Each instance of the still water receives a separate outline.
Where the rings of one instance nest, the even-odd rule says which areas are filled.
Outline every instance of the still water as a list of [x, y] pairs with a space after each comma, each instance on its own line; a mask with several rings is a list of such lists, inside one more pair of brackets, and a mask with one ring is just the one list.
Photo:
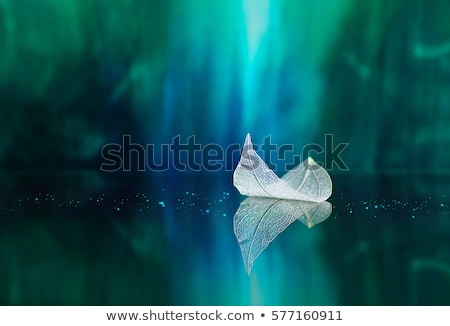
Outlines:
[[332, 211], [328, 218], [310, 228], [300, 221], [296, 221], [276, 237], [254, 262], [250, 276], [247, 274], [240, 248], [234, 232], [233, 217], [244, 199], [233, 186], [230, 174], [191, 174], [172, 176], [98, 174], [89, 172], [78, 173], [20, 174], [1, 175], [0, 206], [0, 304], [5, 305], [450, 305], [450, 206], [449, 193], [450, 175], [413, 174], [369, 175], [331, 174], [333, 180]]

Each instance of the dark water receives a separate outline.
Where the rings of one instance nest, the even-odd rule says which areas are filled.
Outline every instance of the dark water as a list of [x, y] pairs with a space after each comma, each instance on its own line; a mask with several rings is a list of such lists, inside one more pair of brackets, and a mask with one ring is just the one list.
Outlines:
[[310, 305], [450, 305], [450, 207], [449, 192], [450, 176], [426, 174], [358, 175], [344, 174], [332, 175], [334, 186], [332, 198], [333, 211], [328, 219], [310, 229], [296, 221], [279, 235], [255, 261], [251, 275], [246, 274], [240, 249], [233, 231], [233, 216], [244, 198], [233, 188], [230, 175], [200, 174], [173, 176], [95, 174], [87, 173], [33, 174], [19, 173], [1, 176], [0, 205], [0, 304], [7, 305]]

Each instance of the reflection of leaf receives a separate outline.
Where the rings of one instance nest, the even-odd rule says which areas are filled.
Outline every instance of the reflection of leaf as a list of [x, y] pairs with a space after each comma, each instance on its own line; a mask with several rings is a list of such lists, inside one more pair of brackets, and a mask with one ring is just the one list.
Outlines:
[[324, 221], [329, 217], [332, 211], [332, 205], [328, 202], [324, 201], [326, 202], [321, 202], [307, 211], [301, 216], [297, 219], [300, 221], [306, 226], [309, 228], [311, 228], [316, 225], [323, 222]]
[[241, 249], [245, 267], [249, 275], [254, 261], [269, 244], [272, 241], [293, 222], [298, 219], [303, 222], [306, 226], [310, 227], [325, 220], [331, 213], [332, 208], [330, 202], [316, 202], [293, 200], [283, 200], [271, 198], [252, 197], [243, 201], [240, 205], [234, 217], [233, 225], [236, 237]]
[[249, 196], [266, 197], [282, 199], [300, 200], [318, 202], [326, 200], [330, 197], [332, 188], [332, 183], [328, 172], [310, 158], [300, 164], [280, 179], [264, 162], [253, 149], [253, 145], [249, 133], [245, 140], [240, 161], [233, 174], [233, 184], [238, 189], [241, 194]]
[[233, 174], [233, 183], [240, 193], [252, 197], [242, 202], [234, 217], [234, 231], [242, 252], [245, 267], [248, 274], [250, 274], [253, 262], [269, 244], [273, 240], [292, 223], [298, 219], [309, 228], [325, 220], [331, 213], [331, 204], [324, 201], [330, 197], [332, 189], [332, 182], [326, 170], [309, 158], [287, 173], [280, 179], [264, 162], [254, 150], [249, 133], [246, 137], [240, 161]]

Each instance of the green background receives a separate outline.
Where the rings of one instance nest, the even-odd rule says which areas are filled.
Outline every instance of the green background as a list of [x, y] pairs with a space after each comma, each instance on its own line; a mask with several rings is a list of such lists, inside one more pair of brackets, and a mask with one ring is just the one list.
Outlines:
[[[0, 304], [231, 305], [249, 304], [294, 305], [359, 304], [395, 305], [450, 304], [450, 227], [447, 197], [450, 166], [450, 2], [443, 0], [353, 0], [283, 1], [267, 0], [167, 1], [133, 0], [113, 1], [91, 0], [0, 0]], [[99, 173], [102, 145], [120, 141], [125, 133], [141, 144], [167, 144], [178, 134], [182, 140], [194, 134], [198, 143], [241, 144], [249, 131], [257, 144], [268, 134], [275, 144], [293, 144], [297, 155], [307, 143], [323, 144], [325, 134], [332, 134], [334, 143], [349, 143], [342, 157], [350, 170], [329, 169], [333, 182], [333, 213], [328, 220], [308, 231], [299, 222], [274, 241], [255, 263], [251, 277], [247, 277], [232, 228], [232, 217], [242, 199], [232, 185], [230, 171], [185, 173], [173, 170], [162, 173]]]

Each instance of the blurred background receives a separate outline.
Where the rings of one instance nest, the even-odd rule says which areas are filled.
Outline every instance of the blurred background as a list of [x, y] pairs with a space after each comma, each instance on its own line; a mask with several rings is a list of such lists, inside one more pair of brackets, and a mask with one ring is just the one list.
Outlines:
[[[447, 198], [450, 164], [450, 2], [442, 0], [320, 0], [316, 1], [260, 0], [118, 0], [0, 0], [0, 165], [1, 169], [0, 304], [332, 304], [449, 304], [450, 281], [450, 227]], [[232, 231], [232, 217], [242, 198], [232, 186], [230, 173], [177, 173], [99, 173], [101, 147], [110, 142], [121, 143], [123, 134], [130, 134], [134, 143], [163, 145], [179, 134], [183, 140], [194, 134], [198, 143], [241, 144], [249, 131], [256, 144], [269, 134], [274, 144], [293, 143], [297, 151], [312, 141], [323, 146], [324, 134], [333, 134], [334, 143], [350, 143], [341, 156], [351, 171], [332, 170], [334, 215], [308, 233], [299, 226], [269, 248], [249, 279], [246, 274]], [[298, 284], [298, 290], [291, 292], [292, 284]], [[380, 203], [385, 209], [377, 214]]]
[[250, 131], [256, 141], [269, 134], [276, 143], [304, 144], [322, 141], [324, 133], [333, 133], [336, 142], [352, 143], [344, 158], [352, 170], [373, 171], [381, 169], [450, 169], [450, 135], [447, 130], [450, 119], [448, 83], [450, 71], [450, 26], [447, 15], [449, 4], [445, 1], [385, 1], [371, 0], [362, 2], [350, 0], [290, 1], [249, 0], [208, 2], [200, 0], [180, 1], [135, 0], [122, 1], [80, 0], [58, 1], [0, 0], [0, 74], [1, 118], [0, 157], [3, 168], [11, 169], [97, 168], [100, 148], [108, 142], [119, 142], [125, 132], [141, 143], [168, 143], [177, 133], [186, 138], [194, 133], [200, 143], [215, 142], [225, 146], [231, 143], [242, 143], [246, 133]]

